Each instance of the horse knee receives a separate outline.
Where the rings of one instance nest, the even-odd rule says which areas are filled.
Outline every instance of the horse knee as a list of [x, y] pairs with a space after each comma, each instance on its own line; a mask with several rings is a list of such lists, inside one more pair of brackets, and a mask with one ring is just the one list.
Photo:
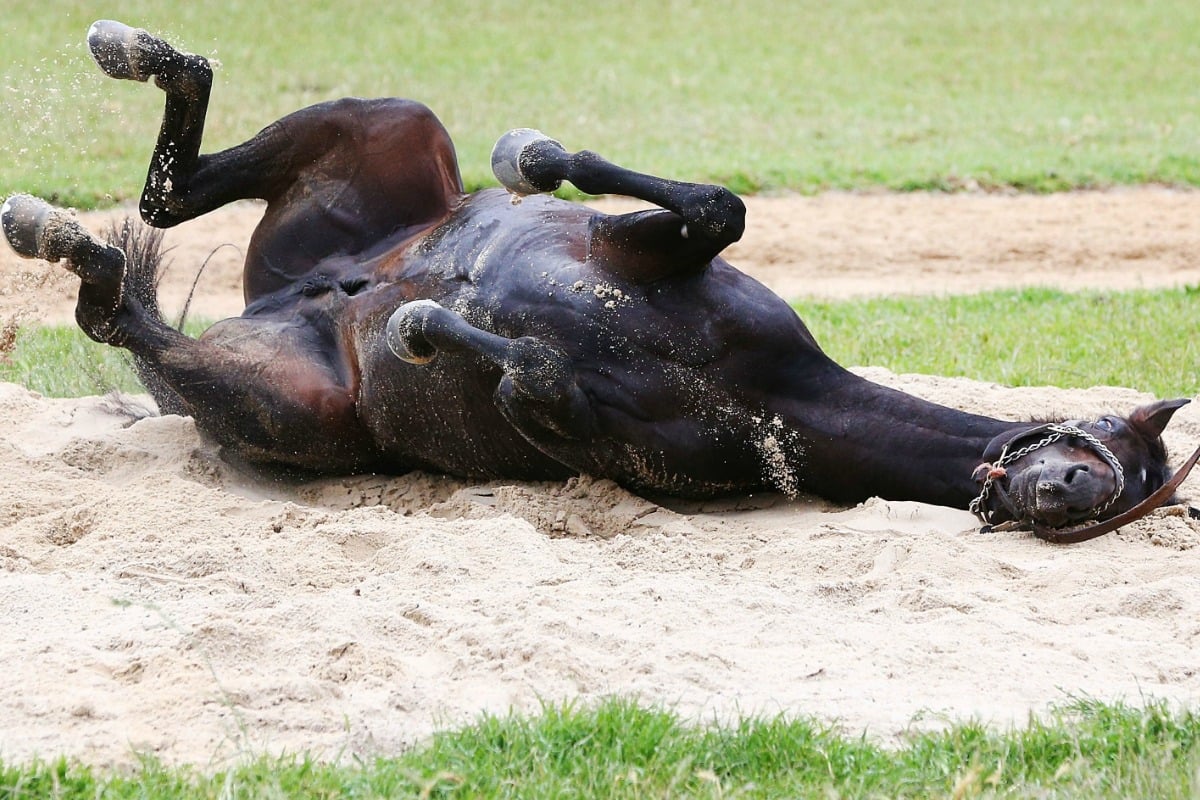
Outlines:
[[686, 238], [701, 238], [722, 243], [724, 247], [739, 240], [743, 235], [745, 228], [746, 207], [742, 199], [726, 187], [715, 185], [696, 185], [684, 196], [679, 213], [686, 222], [681, 234]]
[[138, 211], [142, 220], [151, 227], [162, 229], [170, 228], [194, 218], [196, 214], [190, 213], [176, 193], [159, 185], [159, 181], [152, 175], [148, 179], [139, 202]]

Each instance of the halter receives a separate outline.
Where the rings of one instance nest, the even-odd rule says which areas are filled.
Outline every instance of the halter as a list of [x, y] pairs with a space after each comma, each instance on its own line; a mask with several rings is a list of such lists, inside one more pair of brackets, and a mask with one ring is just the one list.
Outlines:
[[[1093, 510], [1091, 517], [1097, 516], [1112, 505], [1124, 490], [1124, 472], [1119, 462], [1107, 447], [1095, 437], [1068, 423], [1051, 423], [1019, 433], [1008, 440], [1002, 448], [1000, 457], [993, 463], [985, 463], [980, 466], [988, 471], [979, 496], [970, 502], [968, 508], [984, 522], [983, 532], [992, 530], [991, 519], [995, 511], [987, 507], [986, 502], [996, 479], [1004, 474], [1003, 467], [1065, 436], [1078, 437], [1094, 448], [1112, 467], [1117, 477], [1117, 488], [1105, 504]], [[1200, 446], [1192, 454], [1166, 483], [1135, 506], [1106, 520], [1065, 531], [1052, 529], [1031, 521], [1032, 532], [1039, 538], [1055, 544], [1076, 544], [1102, 536], [1143, 517], [1171, 499], [1174, 493], [1200, 459]], [[995, 485], [998, 497], [1018, 521], [1023, 521], [1027, 516], [1010, 501], [1000, 485]], [[1009, 449], [1017, 441], [1047, 430], [1048, 435], [1042, 439], [1010, 454]]]
[[[980, 465], [989, 469], [979, 494], [967, 507], [987, 526], [991, 525], [996, 510], [988, 506], [987, 502], [996, 479], [1004, 475], [1004, 467], [1067, 436], [1080, 439], [1090, 446], [1106, 461], [1113, 470], [1116, 477], [1116, 488], [1105, 503], [1092, 509], [1087, 519], [1095, 519], [1114, 504], [1124, 491], [1125, 485], [1124, 471], [1119, 461], [1105, 444], [1093, 435], [1069, 423], [1049, 423], [1016, 434], [1003, 445], [1000, 455], [993, 463]], [[1028, 518], [1023, 509], [1016, 508], [997, 484], [997, 493], [1001, 501], [1019, 522]], [[1017, 442], [1042, 432], [1048, 434], [1041, 439], [1010, 453], [1010, 448]]]

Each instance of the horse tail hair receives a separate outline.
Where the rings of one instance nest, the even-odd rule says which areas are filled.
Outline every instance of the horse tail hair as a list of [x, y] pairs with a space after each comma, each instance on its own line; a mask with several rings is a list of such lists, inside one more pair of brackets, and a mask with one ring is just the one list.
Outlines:
[[105, 242], [122, 250], [126, 258], [126, 269], [124, 279], [124, 291], [133, 298], [157, 321], [164, 321], [158, 301], [158, 287], [161, 276], [164, 271], [163, 231], [149, 227], [130, 217], [125, 217], [122, 221], [113, 221], [103, 233]]
[[[119, 222], [114, 222], [102, 233], [106, 242], [122, 250], [127, 258], [124, 279], [124, 290], [126, 297], [142, 307], [148, 316], [158, 323], [166, 324], [159, 304], [158, 287], [166, 265], [162, 230], [151, 228], [128, 216]], [[176, 391], [164, 382], [149, 363], [135, 355], [131, 355], [131, 365], [140, 382], [154, 400], [161, 414], [189, 414], [186, 404]]]

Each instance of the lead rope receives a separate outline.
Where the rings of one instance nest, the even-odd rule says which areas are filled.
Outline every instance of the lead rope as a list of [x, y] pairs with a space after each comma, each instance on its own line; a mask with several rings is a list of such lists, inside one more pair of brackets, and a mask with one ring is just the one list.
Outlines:
[[[1116, 476], [1116, 488], [1106, 503], [1092, 510], [1092, 518], [1098, 516], [1114, 504], [1123, 492], [1125, 485], [1124, 471], [1121, 465], [1109, 448], [1093, 435], [1075, 426], [1061, 423], [1053, 423], [1015, 437], [1005, 444], [998, 459], [990, 464], [984, 463], [981, 467], [987, 467], [988, 471], [979, 495], [969, 503], [968, 510], [975, 515], [986, 525], [990, 525], [992, 512], [986, 504], [995, 480], [1005, 474], [1004, 467], [1067, 436], [1080, 438], [1098, 452], [1110, 464]], [[1043, 439], [1010, 453], [1009, 448], [1013, 442], [1039, 430], [1050, 431]]]

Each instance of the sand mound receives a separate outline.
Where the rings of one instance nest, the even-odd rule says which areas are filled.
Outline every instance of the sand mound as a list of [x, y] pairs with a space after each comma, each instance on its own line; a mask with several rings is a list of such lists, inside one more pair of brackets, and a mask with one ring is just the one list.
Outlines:
[[[185, 417], [146, 417], [111, 399], [52, 400], [0, 383], [0, 450], [4, 452], [0, 550], [1, 659], [8, 667], [10, 690], [0, 698], [0, 758], [66, 754], [97, 763], [128, 762], [135, 747], [172, 761], [210, 764], [243, 753], [309, 750], [322, 757], [393, 752], [441, 725], [470, 721], [479, 711], [536, 710], [541, 700], [626, 695], [668, 704], [700, 719], [751, 712], [817, 715], [886, 738], [912, 725], [974, 716], [1003, 725], [1075, 694], [1139, 701], [1144, 695], [1194, 703], [1200, 692], [1195, 653], [1200, 640], [1199, 523], [1165, 511], [1109, 537], [1071, 548], [1049, 546], [1020, 533], [980, 535], [968, 513], [919, 504], [872, 501], [852, 509], [763, 495], [724, 503], [655, 505], [605, 481], [478, 485], [428, 474], [290, 482], [249, 474], [225, 464]], [[1005, 416], [1126, 410], [1148, 398], [1126, 389], [1026, 390], [869, 370], [869, 377], [948, 404]], [[1181, 410], [1167, 433], [1178, 456], [1200, 442], [1200, 404]]]

